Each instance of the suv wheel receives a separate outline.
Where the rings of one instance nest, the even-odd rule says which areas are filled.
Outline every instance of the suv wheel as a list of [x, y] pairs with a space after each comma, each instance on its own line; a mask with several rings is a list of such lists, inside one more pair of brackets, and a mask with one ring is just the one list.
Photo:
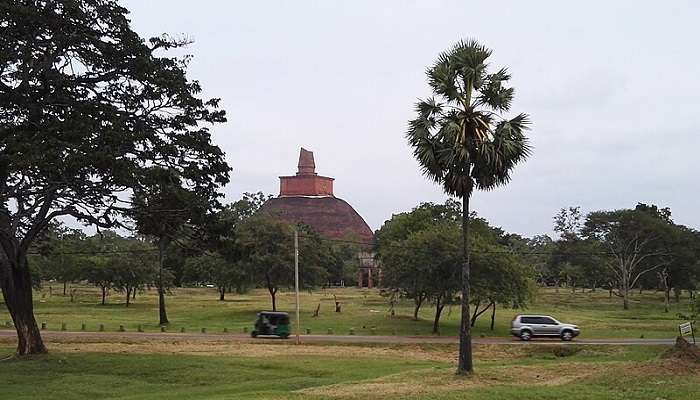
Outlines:
[[523, 341], [529, 341], [532, 337], [532, 333], [528, 330], [524, 330], [520, 332], [520, 339]]
[[573, 332], [569, 330], [566, 330], [561, 333], [561, 340], [564, 341], [571, 341], [573, 338]]

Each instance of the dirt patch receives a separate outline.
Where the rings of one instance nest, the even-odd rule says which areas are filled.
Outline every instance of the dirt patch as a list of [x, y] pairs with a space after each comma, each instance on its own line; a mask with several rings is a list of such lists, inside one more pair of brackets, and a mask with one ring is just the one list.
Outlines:
[[661, 355], [661, 358], [668, 359], [677, 359], [695, 363], [700, 363], [700, 349], [695, 345], [690, 343], [682, 337], [677, 337], [675, 345], [670, 349], [665, 352]]

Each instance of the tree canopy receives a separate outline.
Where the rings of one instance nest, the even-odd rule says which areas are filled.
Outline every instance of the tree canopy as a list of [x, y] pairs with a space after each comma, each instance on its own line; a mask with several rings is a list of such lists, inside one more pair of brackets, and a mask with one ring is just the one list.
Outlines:
[[104, 228], [120, 226], [120, 215], [129, 208], [129, 194], [145, 185], [154, 166], [171, 171], [182, 179], [182, 185], [210, 199], [216, 199], [218, 188], [228, 182], [229, 167], [220, 148], [212, 143], [209, 125], [225, 121], [225, 112], [218, 108], [219, 99], [200, 99], [201, 84], [186, 77], [188, 58], [166, 57], [164, 52], [185, 46], [189, 41], [165, 36], [144, 40], [131, 28], [127, 10], [113, 0], [46, 1], [20, 0], [0, 4], [0, 249], [0, 286], [17, 330], [19, 341], [17, 351], [19, 355], [46, 352], [33, 316], [30, 272], [27, 263], [27, 249], [55, 218], [66, 216]]

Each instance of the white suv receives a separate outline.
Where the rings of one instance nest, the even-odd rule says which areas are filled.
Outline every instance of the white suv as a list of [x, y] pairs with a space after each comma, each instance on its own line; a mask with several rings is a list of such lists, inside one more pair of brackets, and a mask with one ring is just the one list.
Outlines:
[[534, 337], [559, 337], [564, 341], [570, 341], [581, 333], [578, 326], [559, 322], [554, 317], [543, 315], [518, 315], [511, 321], [511, 333], [522, 340], [527, 341]]

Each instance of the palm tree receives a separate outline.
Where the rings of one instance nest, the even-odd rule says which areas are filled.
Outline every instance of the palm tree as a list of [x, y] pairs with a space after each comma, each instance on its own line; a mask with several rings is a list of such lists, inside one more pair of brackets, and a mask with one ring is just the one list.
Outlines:
[[459, 41], [449, 50], [440, 54], [434, 65], [427, 70], [428, 82], [435, 97], [416, 103], [417, 117], [409, 122], [407, 137], [424, 174], [429, 178], [442, 185], [446, 193], [462, 198], [462, 310], [458, 374], [469, 374], [473, 372], [469, 305], [469, 281], [470, 269], [469, 246], [469, 200], [474, 189], [490, 190], [507, 183], [514, 166], [525, 160], [530, 153], [530, 147], [523, 131], [528, 130], [529, 118], [525, 113], [508, 120], [503, 117], [503, 113], [509, 111], [515, 89], [504, 86], [511, 77], [505, 68], [489, 74], [486, 61], [492, 52], [475, 40]]

